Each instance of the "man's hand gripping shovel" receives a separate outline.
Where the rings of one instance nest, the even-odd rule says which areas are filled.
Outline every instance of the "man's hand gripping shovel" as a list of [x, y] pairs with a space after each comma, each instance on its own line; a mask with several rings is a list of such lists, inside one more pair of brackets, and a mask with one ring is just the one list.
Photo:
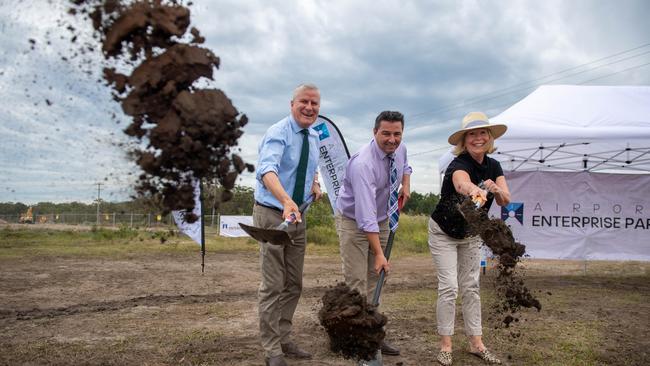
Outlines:
[[[240, 223], [239, 224], [240, 227], [255, 240], [276, 245], [290, 245], [292, 242], [287, 231], [289, 223], [290, 224], [296, 221], [296, 217], [295, 213], [293, 213], [280, 224], [274, 228], [260, 228]], [[308, 198], [309, 199], [300, 205], [299, 210], [302, 217], [313, 200], [313, 195]]]

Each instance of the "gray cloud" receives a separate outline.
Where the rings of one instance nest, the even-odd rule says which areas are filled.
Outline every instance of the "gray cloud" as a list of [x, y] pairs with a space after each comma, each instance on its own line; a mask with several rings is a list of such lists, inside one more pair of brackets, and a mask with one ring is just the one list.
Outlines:
[[[288, 114], [292, 89], [301, 82], [314, 82], [322, 89], [322, 113], [333, 119], [343, 132], [352, 152], [371, 139], [373, 118], [383, 109], [401, 110], [407, 116], [405, 139], [415, 171], [411, 184], [419, 193], [439, 190], [436, 161], [447, 147], [446, 139], [469, 110], [483, 110], [494, 116], [545, 82], [575, 84], [602, 77], [588, 84], [611, 85], [623, 84], [649, 85], [649, 67], [633, 68], [650, 60], [649, 54], [590, 70], [618, 58], [535, 81], [544, 76], [648, 43], [650, 3], [645, 0], [618, 2], [592, 0], [562, 1], [278, 1], [195, 0], [192, 9], [194, 23], [207, 39], [206, 45], [223, 60], [213, 82], [202, 83], [225, 91], [239, 110], [251, 119], [239, 144], [242, 156], [255, 163], [258, 143], [267, 127]], [[126, 141], [121, 132], [125, 124], [117, 125], [110, 116], [121, 111], [111, 100], [108, 90], [95, 82], [97, 75], [80, 74], [74, 63], [63, 62], [59, 57], [69, 49], [67, 32], [58, 28], [54, 19], [62, 16], [64, 5], [40, 6], [38, 1], [16, 2], [0, 5], [0, 42], [5, 55], [0, 55], [0, 93], [4, 101], [0, 107], [0, 201], [92, 199], [94, 182], [105, 182], [116, 198], [128, 196], [129, 173], [134, 169], [114, 143]], [[56, 41], [48, 47], [40, 41], [48, 31]], [[96, 61], [83, 67], [101, 69], [98, 56], [83, 55]], [[238, 183], [251, 186], [254, 177], [246, 173]], [[30, 36], [38, 40], [36, 51], [28, 53]], [[564, 78], [560, 78], [582, 70], [590, 71]], [[45, 98], [54, 103], [46, 107]], [[77, 187], [66, 191], [65, 185]]]

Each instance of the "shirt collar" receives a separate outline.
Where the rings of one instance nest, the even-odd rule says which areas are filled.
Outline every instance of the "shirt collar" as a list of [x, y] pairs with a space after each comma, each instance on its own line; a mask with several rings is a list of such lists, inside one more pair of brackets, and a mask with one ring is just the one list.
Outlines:
[[377, 141], [373, 138], [371, 141], [371, 149], [376, 158], [380, 160], [383, 160], [389, 157], [395, 158], [395, 153], [387, 154], [382, 150], [381, 150], [376, 142]]
[[[293, 133], [296, 134], [301, 133], [299, 132], [305, 128], [300, 127], [296, 121], [295, 120], [292, 114], [288, 116], [291, 128]], [[316, 133], [311, 126], [307, 128], [307, 129], [310, 135], [312, 135]]]
[[299, 133], [300, 129], [301, 131], [302, 129], [297, 123], [293, 117], [292, 114], [289, 114], [288, 118], [289, 118], [290, 125], [293, 133]]

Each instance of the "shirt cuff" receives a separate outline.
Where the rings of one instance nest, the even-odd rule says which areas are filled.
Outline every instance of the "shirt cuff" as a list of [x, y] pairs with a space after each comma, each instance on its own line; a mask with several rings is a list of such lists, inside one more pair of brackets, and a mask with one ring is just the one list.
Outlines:
[[265, 166], [260, 166], [257, 171], [256, 178], [259, 182], [263, 183], [262, 179], [265, 174], [270, 172], [274, 172], [275, 174], [279, 176], [277, 167], [273, 165], [269, 165]]
[[378, 233], [380, 232], [379, 227], [377, 222], [360, 222], [362, 223], [358, 223], [358, 225], [359, 229], [367, 233]]

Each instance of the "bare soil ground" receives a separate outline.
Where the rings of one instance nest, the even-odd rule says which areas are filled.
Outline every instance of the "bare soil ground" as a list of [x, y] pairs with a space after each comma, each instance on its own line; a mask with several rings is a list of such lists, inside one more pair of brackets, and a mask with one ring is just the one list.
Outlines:
[[[258, 341], [256, 294], [259, 283], [258, 257], [250, 242], [242, 241], [243, 251], [208, 252], [205, 274], [201, 275], [199, 254], [183, 252], [138, 253], [114, 258], [71, 256], [32, 256], [20, 258], [0, 258], [0, 365], [263, 365], [262, 349]], [[589, 262], [586, 273], [582, 262], [528, 260], [523, 263], [529, 287], [539, 296], [543, 306], [542, 312], [527, 311], [513, 329], [522, 336], [514, 339], [512, 329], [495, 329], [489, 320], [489, 305], [493, 300], [490, 269], [482, 284], [485, 342], [508, 365], [645, 365], [650, 363], [650, 264], [634, 262]], [[433, 365], [436, 356], [435, 305], [437, 280], [429, 256], [399, 256], [393, 260], [393, 271], [385, 288], [382, 309], [388, 317], [387, 338], [402, 349], [402, 356], [384, 358], [384, 365]], [[306, 258], [303, 295], [294, 320], [294, 339], [313, 354], [315, 359], [306, 361], [289, 360], [290, 365], [354, 365], [353, 361], [342, 359], [329, 351], [326, 334], [316, 319], [320, 298], [329, 287], [342, 279], [339, 256], [318, 254], [312, 249]], [[456, 365], [481, 365], [482, 361], [466, 352], [468, 345], [463, 334], [462, 315], [459, 310], [457, 315], [454, 357]]]

